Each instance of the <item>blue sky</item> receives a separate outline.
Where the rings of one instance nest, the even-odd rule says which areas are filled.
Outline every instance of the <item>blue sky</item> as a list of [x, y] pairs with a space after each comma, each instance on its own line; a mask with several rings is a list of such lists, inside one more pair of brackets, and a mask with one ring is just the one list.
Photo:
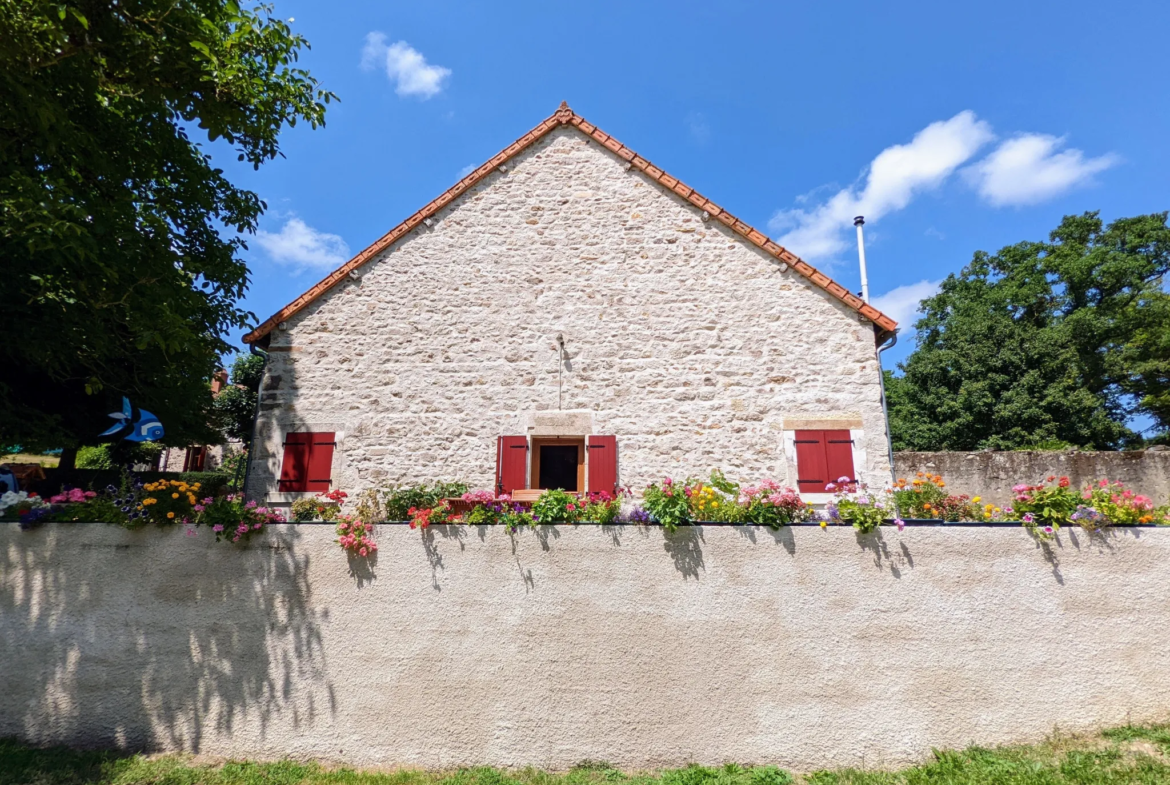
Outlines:
[[270, 208], [246, 256], [254, 279], [245, 305], [262, 320], [454, 183], [468, 166], [478, 165], [553, 112], [561, 100], [650, 160], [785, 244], [853, 290], [860, 289], [851, 216], [865, 212], [870, 285], [876, 304], [903, 320], [903, 340], [886, 357], [900, 360], [911, 347], [913, 303], [979, 251], [1046, 236], [1065, 214], [1099, 209], [1106, 219], [1170, 209], [1170, 90], [1169, 3], [1141, 2], [826, 3], [788, 2], [395, 3], [276, 0], [276, 10], [313, 44], [301, 63], [342, 99], [330, 108], [325, 129], [294, 128], [281, 138], [285, 156], [255, 171], [222, 161], [234, 181], [261, 194]]

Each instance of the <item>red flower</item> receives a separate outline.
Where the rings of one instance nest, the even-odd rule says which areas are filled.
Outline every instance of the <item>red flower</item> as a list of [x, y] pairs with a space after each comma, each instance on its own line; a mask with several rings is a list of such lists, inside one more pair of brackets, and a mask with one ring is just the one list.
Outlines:
[[1070, 484], [1070, 479], [1066, 476], [1062, 476], [1059, 481], [1059, 487], [1063, 488], [1067, 488]]
[[1047, 479], [1048, 482], [1051, 482], [1057, 479], [1056, 478], [1055, 476], [1048, 476]]

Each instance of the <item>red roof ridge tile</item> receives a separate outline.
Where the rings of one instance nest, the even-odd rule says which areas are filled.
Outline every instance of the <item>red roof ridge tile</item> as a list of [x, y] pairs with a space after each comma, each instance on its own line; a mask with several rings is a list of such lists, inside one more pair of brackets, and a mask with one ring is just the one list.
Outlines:
[[652, 164], [616, 139], [578, 115], [563, 100], [555, 112], [458, 182], [331, 273], [303, 294], [244, 336], [244, 343], [255, 343], [346, 278], [351, 272], [379, 254], [489, 175], [494, 170], [556, 128], [566, 124], [572, 126], [604, 147], [659, 184], [719, 221], [748, 241], [780, 261], [870, 321], [878, 328], [876, 338], [880, 343], [897, 329], [896, 322], [806, 262], [683, 183]]

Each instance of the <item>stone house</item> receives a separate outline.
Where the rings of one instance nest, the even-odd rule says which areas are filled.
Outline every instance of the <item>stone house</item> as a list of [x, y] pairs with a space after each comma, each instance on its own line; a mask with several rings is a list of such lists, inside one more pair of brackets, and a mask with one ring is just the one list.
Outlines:
[[661, 170], [562, 104], [556, 112], [251, 332], [244, 340], [268, 353], [247, 487], [251, 496], [279, 506], [319, 491], [451, 479], [501, 491], [548, 487], [597, 491], [640, 486], [663, 476], [705, 476], [715, 467], [743, 481], [771, 477], [799, 489], [811, 502], [826, 500], [825, 483], [843, 475], [882, 485], [891, 477], [877, 349], [895, 335], [894, 321], [702, 195]]

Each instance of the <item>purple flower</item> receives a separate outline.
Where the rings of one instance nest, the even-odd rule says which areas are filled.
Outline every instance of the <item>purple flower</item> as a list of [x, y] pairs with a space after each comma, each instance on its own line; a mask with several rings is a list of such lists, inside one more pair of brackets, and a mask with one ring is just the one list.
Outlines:
[[903, 531], [905, 527], [905, 521], [900, 518], [896, 518], [894, 522], [899, 532]]
[[195, 512], [201, 512], [205, 509], [203, 505], [199, 504], [198, 504], [193, 507]]
[[215, 524], [213, 527], [213, 531], [219, 533], [224, 531], [224, 527], [223, 524]]
[[1053, 534], [1054, 530], [1052, 526], [1047, 526], [1045, 527], [1044, 528], [1044, 532], [1048, 534]]
[[835, 491], [837, 486], [833, 483], [828, 483], [825, 487], [826, 492], [827, 491]]
[[858, 497], [857, 501], [859, 504], [866, 505], [870, 503], [870, 500], [868, 496], [863, 495]]
[[846, 476], [842, 476], [837, 479], [837, 483], [842, 484], [850, 483], [851, 479]]
[[1034, 523], [1034, 516], [1030, 513], [1025, 513], [1022, 518], [1022, 521], [1027, 524]]

